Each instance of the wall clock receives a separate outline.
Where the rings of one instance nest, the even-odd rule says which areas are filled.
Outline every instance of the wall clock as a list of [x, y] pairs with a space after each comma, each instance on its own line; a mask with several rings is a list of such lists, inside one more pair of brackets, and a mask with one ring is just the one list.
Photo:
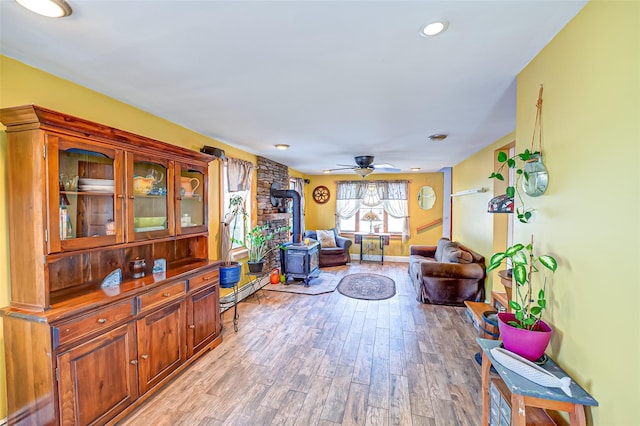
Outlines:
[[322, 204], [326, 203], [329, 199], [330, 197], [330, 193], [328, 188], [324, 186], [317, 186], [313, 191], [313, 198], [317, 203]]

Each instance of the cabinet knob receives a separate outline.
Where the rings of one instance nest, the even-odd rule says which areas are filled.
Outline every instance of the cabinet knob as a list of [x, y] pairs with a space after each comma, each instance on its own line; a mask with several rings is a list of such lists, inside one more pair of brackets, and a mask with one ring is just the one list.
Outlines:
[[118, 194], [117, 197], [119, 199], [123, 199], [125, 198], [124, 194]]
[[129, 195], [128, 198], [133, 200], [134, 198], [135, 200], [135, 196], [131, 195]]
[[204, 279], [202, 280], [207, 281], [211, 279], [211, 277], [207, 276], [206, 276], [202, 278]]
[[171, 294], [167, 292], [162, 294], [164, 295], [162, 296], [166, 297], [170, 297]]
[[107, 319], [105, 318], [100, 318], [96, 321], [100, 324], [105, 324], [107, 321]]
[[141, 358], [144, 360], [148, 359], [149, 355], [148, 357], [148, 354], [145, 354], [141, 355]]
[[139, 364], [138, 363], [138, 361], [136, 360], [132, 360], [131, 359], [130, 364], [135, 365]]
[[189, 325], [189, 329], [195, 329], [195, 325], [194, 324], [190, 324], [192, 325]]

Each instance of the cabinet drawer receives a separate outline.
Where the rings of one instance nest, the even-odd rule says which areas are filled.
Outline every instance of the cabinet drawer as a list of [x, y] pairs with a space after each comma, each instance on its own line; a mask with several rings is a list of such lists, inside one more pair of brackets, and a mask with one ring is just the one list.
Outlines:
[[192, 290], [208, 285], [219, 282], [219, 271], [220, 270], [216, 269], [199, 275], [194, 276], [194, 277], [189, 279], [189, 289]]
[[140, 313], [150, 309], [165, 303], [179, 298], [185, 296], [185, 281], [180, 281], [182, 282], [166, 285], [143, 295], [139, 296], [139, 303]]
[[56, 325], [54, 329], [58, 336], [59, 344], [63, 344], [92, 333], [111, 327], [116, 323], [133, 316], [133, 300], [128, 301], [99, 309], [86, 316], [70, 321]]

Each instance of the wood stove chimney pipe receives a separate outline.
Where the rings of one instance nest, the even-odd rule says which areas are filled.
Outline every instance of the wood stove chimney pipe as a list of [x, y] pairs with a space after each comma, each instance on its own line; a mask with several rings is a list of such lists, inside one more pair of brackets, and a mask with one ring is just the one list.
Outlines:
[[279, 184], [273, 183], [270, 189], [270, 196], [276, 198], [292, 198], [293, 202], [293, 213], [292, 211], [293, 219], [292, 241], [295, 245], [302, 242], [300, 225], [301, 219], [301, 200], [300, 195], [297, 191], [289, 189], [287, 190], [283, 190], [279, 189]]

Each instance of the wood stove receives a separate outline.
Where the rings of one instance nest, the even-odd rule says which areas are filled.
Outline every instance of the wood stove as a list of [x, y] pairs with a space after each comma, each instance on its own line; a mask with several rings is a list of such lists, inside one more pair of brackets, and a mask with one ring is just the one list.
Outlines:
[[282, 250], [282, 263], [286, 276], [287, 281], [298, 279], [303, 279], [307, 287], [309, 282], [320, 274], [319, 263], [319, 243], [314, 241], [306, 245], [289, 243], [285, 244]]
[[301, 231], [300, 224], [301, 220], [300, 195], [296, 190], [281, 190], [279, 184], [276, 182], [272, 184], [270, 191], [272, 206], [279, 205], [278, 199], [287, 198], [291, 198], [293, 210], [292, 214], [293, 224], [292, 241], [281, 246], [281, 266], [286, 276], [287, 281], [295, 279], [303, 279], [307, 287], [310, 280], [319, 275], [319, 244], [316, 240], [305, 245], [301, 241]]

